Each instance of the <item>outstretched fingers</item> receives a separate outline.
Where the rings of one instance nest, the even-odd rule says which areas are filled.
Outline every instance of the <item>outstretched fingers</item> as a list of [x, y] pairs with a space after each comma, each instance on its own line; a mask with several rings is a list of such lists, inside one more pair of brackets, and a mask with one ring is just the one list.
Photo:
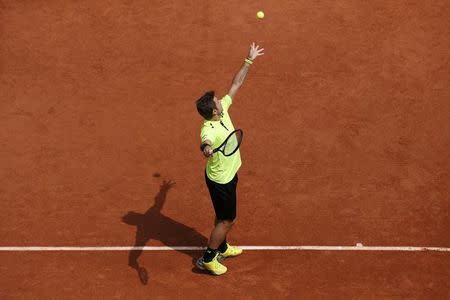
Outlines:
[[254, 59], [259, 56], [264, 55], [264, 48], [259, 48], [260, 46], [255, 44], [255, 42], [252, 42], [250, 49], [249, 57], [252, 59]]

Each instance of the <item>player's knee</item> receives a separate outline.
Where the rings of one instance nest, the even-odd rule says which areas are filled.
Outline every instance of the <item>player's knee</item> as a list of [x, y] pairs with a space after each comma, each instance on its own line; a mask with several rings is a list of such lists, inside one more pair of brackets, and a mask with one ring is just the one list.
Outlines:
[[230, 219], [232, 220], [222, 220], [222, 223], [227, 227], [232, 227], [234, 225], [235, 221], [235, 219]]

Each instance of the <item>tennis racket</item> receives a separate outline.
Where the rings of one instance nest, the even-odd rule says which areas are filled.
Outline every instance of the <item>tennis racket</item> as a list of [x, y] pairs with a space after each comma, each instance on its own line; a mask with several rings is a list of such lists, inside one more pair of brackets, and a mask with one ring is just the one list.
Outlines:
[[236, 129], [238, 130], [235, 130], [231, 133], [229, 135], [224, 141], [221, 145], [213, 150], [213, 153], [220, 152], [225, 156], [230, 156], [234, 154], [239, 148], [243, 138], [243, 131], [240, 129]]

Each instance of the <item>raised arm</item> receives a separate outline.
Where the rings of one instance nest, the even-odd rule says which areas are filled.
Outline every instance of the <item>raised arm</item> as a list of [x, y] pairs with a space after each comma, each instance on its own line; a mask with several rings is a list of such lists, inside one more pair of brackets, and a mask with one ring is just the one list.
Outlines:
[[240, 69], [235, 76], [228, 94], [231, 98], [234, 98], [235, 94], [242, 84], [248, 72], [250, 67], [253, 62], [258, 56], [263, 55], [264, 48], [261, 48], [253, 42], [250, 47], [249, 56], [245, 59], [243, 64]]

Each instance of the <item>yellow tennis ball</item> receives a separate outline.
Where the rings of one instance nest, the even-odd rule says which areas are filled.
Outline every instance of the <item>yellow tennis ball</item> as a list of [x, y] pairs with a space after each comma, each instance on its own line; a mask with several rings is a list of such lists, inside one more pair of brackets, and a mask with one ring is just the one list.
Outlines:
[[262, 11], [258, 11], [257, 14], [256, 13], [258, 19], [263, 19], [264, 17], [264, 12]]

